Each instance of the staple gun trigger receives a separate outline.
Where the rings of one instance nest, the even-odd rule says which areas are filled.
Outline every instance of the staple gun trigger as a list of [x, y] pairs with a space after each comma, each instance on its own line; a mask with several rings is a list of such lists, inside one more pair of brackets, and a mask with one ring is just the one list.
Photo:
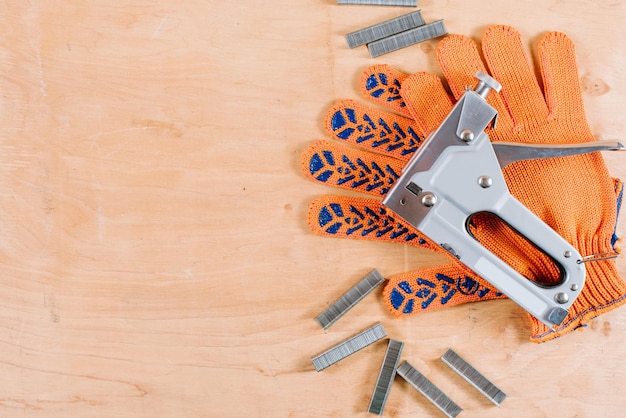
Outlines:
[[[519, 160], [565, 156], [604, 150], [625, 149], [621, 143], [591, 143], [560, 146], [508, 143], [491, 143], [485, 130], [497, 118], [497, 111], [487, 103], [486, 98], [491, 90], [500, 91], [501, 85], [488, 75], [478, 72], [475, 77], [479, 80], [474, 89], [465, 92], [439, 127], [431, 133], [404, 168], [401, 175], [383, 200], [383, 205], [437, 243], [531, 314], [551, 328], [562, 323], [568, 313], [569, 308], [582, 291], [585, 280], [585, 268], [582, 256], [574, 247], [515, 198], [509, 191], [502, 173], [502, 167]], [[559, 269], [560, 281], [556, 285], [544, 286], [529, 280], [481, 244], [469, 231], [469, 222], [472, 216], [482, 212], [493, 214], [548, 256]]]

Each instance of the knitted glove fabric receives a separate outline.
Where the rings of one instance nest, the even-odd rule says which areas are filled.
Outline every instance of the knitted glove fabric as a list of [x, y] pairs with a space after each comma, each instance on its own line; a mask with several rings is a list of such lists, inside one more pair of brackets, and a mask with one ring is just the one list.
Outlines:
[[[308, 225], [315, 234], [326, 236], [402, 243], [445, 254], [451, 264], [437, 268], [409, 272], [390, 278], [388, 282], [398, 285], [387, 304], [392, 312], [398, 316], [474, 301], [503, 297], [496, 289], [431, 242], [409, 225], [391, 215], [379, 202], [400, 175], [402, 168], [428, 134], [445, 114], [432, 117], [433, 125], [417, 125], [409, 117], [406, 105], [399, 94], [400, 84], [408, 76], [387, 66], [375, 66], [366, 70], [360, 80], [361, 89], [365, 97], [395, 113], [379, 109], [351, 100], [339, 101], [329, 109], [325, 122], [326, 132], [337, 141], [319, 140], [309, 146], [302, 156], [302, 169], [307, 178], [332, 186], [357, 191], [377, 198], [352, 197], [339, 195], [325, 195], [317, 198], [310, 204]], [[445, 94], [445, 103], [451, 102], [444, 90], [439, 90], [438, 79], [433, 76], [435, 92], [430, 92], [428, 83], [421, 84], [421, 92], [434, 110], [438, 108], [439, 93]]]
[[[454, 99], [448, 95], [439, 78], [431, 74], [419, 73], [409, 77], [386, 66], [373, 66], [361, 78], [361, 89], [368, 99], [402, 115], [393, 114], [352, 101], [340, 101], [329, 110], [326, 120], [326, 131], [343, 144], [321, 139], [303, 153], [303, 172], [315, 181], [383, 197], [400, 174], [401, 168], [426, 136], [441, 123], [452, 107]], [[564, 34], [548, 33], [539, 42], [539, 54], [545, 93], [545, 99], [525, 54], [519, 34], [510, 27], [496, 26], [487, 30], [483, 39], [483, 52], [491, 73], [503, 86], [502, 95], [489, 94], [488, 101], [499, 111], [498, 126], [488, 132], [492, 140], [545, 143], [568, 143], [594, 140], [585, 121], [572, 43]], [[586, 255], [614, 252], [617, 207], [622, 188], [621, 182], [611, 179], [600, 155], [596, 153], [584, 156], [518, 162], [506, 168], [504, 174], [512, 194]], [[397, 317], [463, 303], [502, 297], [495, 289], [450, 256], [450, 263], [439, 267], [406, 273], [390, 278], [383, 293], [387, 307]], [[319, 235], [400, 242], [440, 252], [439, 247], [388, 213], [379, 200], [330, 195], [313, 200], [309, 212], [309, 228]], [[614, 260], [587, 263], [587, 284], [562, 325], [553, 331], [532, 317], [533, 334], [531, 340], [536, 342], [549, 340], [583, 325], [592, 318], [624, 303], [625, 285], [616, 272]], [[476, 215], [470, 225], [474, 235], [487, 247], [528, 278], [549, 285], [557, 279], [553, 266], [527, 242], [523, 240], [495, 218]], [[467, 37], [451, 36], [444, 39], [437, 49], [438, 59], [455, 98], [461, 97], [467, 86], [474, 85], [474, 73], [478, 70], [486, 72], [475, 43]], [[594, 208], [588, 208], [588, 201], [594, 202]]]
[[[487, 132], [492, 141], [557, 144], [587, 142], [595, 141], [586, 121], [573, 44], [565, 34], [550, 31], [539, 40], [537, 49], [542, 85], [538, 81], [518, 32], [508, 26], [494, 26], [487, 29], [482, 38], [482, 51], [486, 65], [482, 61], [475, 41], [463, 36], [448, 36], [441, 41], [436, 50], [438, 61], [454, 97], [458, 99], [472, 82], [476, 71], [488, 72], [503, 85], [500, 95], [490, 94], [487, 101], [498, 110], [498, 125]], [[574, 246], [585, 257], [596, 257], [615, 253], [615, 228], [622, 187], [621, 181], [612, 180], [600, 152], [576, 156], [516, 162], [505, 168], [503, 173], [512, 194]], [[531, 315], [532, 341], [539, 342], [555, 338], [581, 326], [598, 315], [616, 308], [626, 302], [626, 285], [618, 273], [614, 259], [592, 261], [586, 264], [587, 277], [583, 290], [570, 309], [570, 314], [556, 329], [550, 329]], [[423, 100], [422, 91], [423, 75], [415, 75], [403, 80], [401, 94], [415, 120], [429, 110], [430, 104]], [[504, 231], [502, 223], [477, 219], [472, 226], [483, 245], [497, 253]], [[548, 285], [552, 279], [549, 274], [533, 272], [525, 276]], [[449, 101], [444, 113], [453, 105]], [[526, 264], [534, 264], [531, 258]]]

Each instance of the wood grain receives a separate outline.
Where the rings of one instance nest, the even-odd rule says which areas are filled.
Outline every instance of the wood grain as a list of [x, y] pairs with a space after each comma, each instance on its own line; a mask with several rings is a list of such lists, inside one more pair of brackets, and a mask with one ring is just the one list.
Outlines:
[[[336, 98], [358, 98], [357, 82], [360, 71], [374, 62], [386, 62], [406, 71], [438, 71], [432, 41], [372, 61], [364, 48], [348, 50], [343, 34], [409, 12], [400, 8], [337, 6], [333, 0], [221, 2], [217, 1], [40, 1], [0, 3], [0, 278], [0, 417], [364, 417], [385, 347], [377, 344], [318, 374], [309, 358], [375, 322], [382, 321], [390, 336], [406, 342], [403, 356], [465, 408], [464, 417], [619, 417], [626, 406], [626, 310], [618, 309], [596, 319], [585, 330], [542, 345], [530, 344], [527, 316], [508, 300], [459, 307], [406, 320], [395, 320], [385, 311], [378, 291], [324, 333], [313, 318], [374, 266], [386, 275], [441, 262], [440, 258], [401, 246], [320, 238], [309, 233], [305, 222], [307, 203], [326, 188], [309, 182], [300, 174], [299, 154], [313, 140], [323, 137], [322, 122], [325, 110]], [[626, 94], [625, 3], [618, 1], [473, 2], [424, 0], [420, 5], [427, 21], [444, 18], [449, 31], [477, 37], [489, 24], [504, 23], [517, 27], [531, 46], [545, 30], [563, 30], [575, 40], [590, 127], [600, 139], [624, 139]], [[437, 360], [451, 346], [510, 395], [500, 408], [495, 408]], [[438, 411], [400, 380], [390, 394], [385, 416], [440, 416]], [[613, 175], [626, 178], [624, 155], [605, 157]], [[619, 272], [626, 276], [626, 259], [618, 259]]]

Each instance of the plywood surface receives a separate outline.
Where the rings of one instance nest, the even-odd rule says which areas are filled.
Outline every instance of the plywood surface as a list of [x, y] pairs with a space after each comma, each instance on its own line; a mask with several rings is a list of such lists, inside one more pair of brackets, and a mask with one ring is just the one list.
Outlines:
[[[312, 318], [374, 266], [387, 276], [442, 262], [441, 258], [397, 245], [314, 237], [305, 224], [307, 206], [312, 197], [330, 190], [306, 180], [300, 172], [299, 154], [311, 141], [323, 137], [323, 117], [328, 106], [338, 98], [358, 98], [359, 72], [373, 63], [389, 63], [406, 72], [437, 70], [433, 41], [372, 60], [364, 48], [348, 50], [343, 34], [410, 11], [402, 8], [337, 6], [334, 1], [41, 1], [0, 3], [0, 417], [364, 417], [385, 347], [379, 343], [321, 373], [315, 373], [309, 358], [379, 320], [391, 336], [406, 342], [403, 356], [464, 407], [464, 417], [620, 417], [626, 405], [626, 307], [596, 318], [585, 330], [539, 346], [528, 342], [530, 330], [525, 314], [509, 300], [465, 305], [404, 320], [393, 320], [376, 291], [325, 333]], [[489, 24], [502, 23], [518, 27], [530, 49], [543, 32], [554, 29], [566, 32], [575, 41], [589, 124], [599, 139], [626, 139], [625, 3], [618, 1], [423, 1], [419, 2], [426, 21], [445, 19], [448, 31], [478, 37]], [[510, 395], [497, 409], [437, 360], [451, 346]], [[398, 380], [390, 396], [385, 416], [443, 416], [408, 386]], [[624, 156], [606, 157], [612, 175], [626, 177]], [[617, 260], [620, 272], [626, 276], [626, 259]]]

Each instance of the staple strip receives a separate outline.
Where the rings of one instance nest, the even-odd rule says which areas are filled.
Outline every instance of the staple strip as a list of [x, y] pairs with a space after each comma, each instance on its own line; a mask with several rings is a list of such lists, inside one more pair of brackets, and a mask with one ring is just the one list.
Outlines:
[[375, 414], [382, 415], [390, 390], [396, 374], [397, 368], [403, 348], [404, 343], [390, 338], [386, 353], [382, 364], [374, 391], [370, 403], [368, 411]]
[[457, 373], [477, 389], [495, 404], [499, 406], [506, 397], [507, 395], [462, 358], [455, 352], [451, 349], [448, 349], [445, 354], [441, 357], [442, 361], [452, 368]]
[[398, 6], [417, 7], [417, 0], [338, 0], [338, 5], [367, 5], [390, 6]]
[[318, 372], [332, 365], [345, 358], [383, 338], [387, 335], [381, 323], [378, 323], [345, 341], [333, 347], [312, 359], [313, 364]]
[[346, 313], [360, 301], [370, 293], [377, 287], [384, 282], [384, 278], [375, 268], [353, 287], [344, 294], [323, 312], [316, 317], [317, 322], [325, 329], [326, 329]]
[[462, 412], [462, 408], [461, 408], [424, 376], [406, 361], [405, 361], [397, 368], [397, 373], [414, 387], [424, 396], [445, 414], [449, 417], [453, 418]]
[[367, 45], [370, 53], [371, 57], [375, 57], [407, 47], [417, 43], [441, 36], [447, 33], [442, 19], [434, 22], [417, 27], [370, 43]]
[[367, 44], [384, 38], [425, 24], [420, 11], [419, 10], [368, 27], [346, 34], [347, 43], [350, 48], [354, 48], [358, 46]]

